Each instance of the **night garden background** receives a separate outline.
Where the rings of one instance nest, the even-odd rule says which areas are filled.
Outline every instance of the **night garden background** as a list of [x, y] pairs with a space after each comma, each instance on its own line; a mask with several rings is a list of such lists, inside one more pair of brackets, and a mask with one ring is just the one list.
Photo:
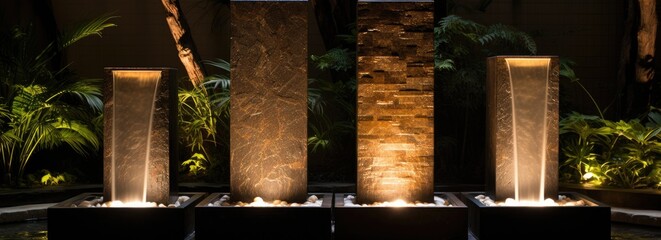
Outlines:
[[[159, 1], [10, 1], [2, 2], [0, 46], [0, 151], [2, 155], [2, 188], [38, 188], [51, 185], [97, 184], [102, 182], [102, 107], [100, 90], [104, 66], [162, 66], [178, 68], [179, 78], [180, 182], [227, 184], [229, 180], [229, 90], [231, 83], [229, 72], [229, 2], [214, 0], [182, 1], [168, 12]], [[435, 184], [445, 186], [484, 185], [485, 113], [484, 98], [485, 58], [496, 55], [558, 55], [561, 60], [560, 182], [568, 184], [583, 183], [629, 189], [658, 189], [661, 185], [661, 106], [655, 47], [656, 32], [637, 31], [642, 27], [656, 26], [639, 7], [639, 1], [558, 1], [478, 0], [456, 1], [435, 1], [436, 88]], [[310, 183], [354, 183], [356, 179], [355, 99], [356, 83], [355, 54], [356, 32], [355, 25], [356, 1], [310, 1], [308, 118], [308, 178]], [[172, 37], [178, 30], [165, 19], [177, 12], [185, 35]], [[187, 58], [198, 64], [200, 70], [191, 73], [183, 63]], [[180, 53], [183, 46], [193, 51]]]

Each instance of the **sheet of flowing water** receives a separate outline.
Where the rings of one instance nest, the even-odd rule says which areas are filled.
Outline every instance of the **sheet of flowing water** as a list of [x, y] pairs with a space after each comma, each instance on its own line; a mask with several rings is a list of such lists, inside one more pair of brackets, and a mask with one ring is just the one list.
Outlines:
[[515, 200], [539, 202], [544, 200], [544, 188], [546, 151], [546, 124], [548, 77], [550, 58], [505, 58], [509, 71], [512, 100], [512, 115], [515, 168]]
[[150, 141], [155, 99], [158, 83], [160, 76], [160, 71], [143, 71], [115, 70], [113, 74], [113, 87], [112, 140], [112, 190], [113, 201], [132, 202], [146, 202], [148, 169], [150, 148]]

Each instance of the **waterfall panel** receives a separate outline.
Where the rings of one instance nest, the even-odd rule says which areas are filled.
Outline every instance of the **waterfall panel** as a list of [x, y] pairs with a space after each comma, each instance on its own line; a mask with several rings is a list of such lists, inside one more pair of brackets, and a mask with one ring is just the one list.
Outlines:
[[177, 103], [175, 76], [177, 70], [166, 68], [106, 68], [106, 78], [103, 89], [104, 101], [104, 199], [126, 202], [147, 202], [168, 203], [170, 197], [176, 190], [177, 159], [176, 148], [177, 144], [176, 131]]
[[553, 56], [495, 56], [487, 59], [487, 162], [487, 177], [486, 182], [487, 192], [499, 200], [510, 198], [521, 201], [542, 201], [546, 198], [557, 199], [558, 179], [558, 91], [559, 69], [558, 58]]

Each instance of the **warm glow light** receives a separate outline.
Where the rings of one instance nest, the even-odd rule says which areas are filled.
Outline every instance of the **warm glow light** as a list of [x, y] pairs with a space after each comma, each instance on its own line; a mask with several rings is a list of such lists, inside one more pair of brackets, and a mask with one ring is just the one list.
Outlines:
[[260, 197], [254, 197], [253, 202], [247, 203], [240, 201], [234, 203], [230, 203], [230, 198], [227, 194], [218, 199], [218, 200], [208, 204], [208, 206], [225, 206], [248, 207], [306, 207], [321, 206], [323, 202], [323, 199], [319, 199], [316, 195], [312, 195], [307, 198], [306, 202], [302, 203], [288, 203], [287, 201], [279, 200], [270, 201], [265, 201]]
[[115, 201], [113, 201], [105, 203], [103, 204], [107, 207], [133, 207], [137, 208], [144, 207], [157, 207], [158, 205], [154, 202], [127, 202], [125, 203], [121, 201], [117, 200]]
[[434, 196], [434, 202], [432, 203], [418, 201], [412, 202], [408, 202], [402, 199], [398, 199], [394, 201], [376, 202], [369, 204], [356, 204], [355, 200], [355, 196], [351, 195], [347, 195], [344, 199], [344, 206], [347, 207], [432, 207], [453, 206], [449, 202], [442, 198], [438, 196]]
[[584, 180], [588, 180], [594, 177], [594, 174], [592, 172], [588, 172], [584, 174], [583, 177]]
[[508, 198], [504, 201], [495, 201], [489, 197], [484, 195], [478, 195], [474, 197], [482, 203], [487, 206], [530, 206], [534, 207], [555, 206], [585, 206], [588, 204], [583, 200], [574, 200], [564, 195], [560, 195], [557, 201], [553, 199], [548, 198], [543, 201], [519, 201], [512, 198]]
[[404, 200], [400, 199], [398, 199], [396, 200], [390, 204], [390, 206], [397, 207], [402, 207], [407, 205], [407, 204]]
[[503, 203], [498, 205], [505, 206], [559, 206], [558, 202], [557, 204], [553, 199], [548, 198], [543, 201], [517, 201], [511, 198], [509, 198]]

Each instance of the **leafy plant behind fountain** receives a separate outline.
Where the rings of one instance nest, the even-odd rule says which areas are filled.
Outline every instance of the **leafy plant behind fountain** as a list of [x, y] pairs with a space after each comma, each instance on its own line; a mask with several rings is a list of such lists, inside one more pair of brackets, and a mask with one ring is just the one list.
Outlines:
[[484, 25], [454, 15], [450, 15], [440, 20], [434, 30], [436, 42], [435, 66], [436, 70], [435, 77], [435, 106], [436, 144], [435, 150], [436, 162], [436, 182], [444, 184], [453, 183], [483, 183], [484, 174], [483, 169], [484, 148], [486, 57], [498, 55], [534, 55], [537, 51], [536, 45], [531, 36], [510, 26], [500, 24]]
[[323, 71], [327, 70], [331, 73], [332, 79], [310, 78], [308, 84], [308, 151], [309, 181], [324, 182], [355, 182], [356, 136], [356, 62], [356, 32], [355, 23], [348, 26], [351, 33], [346, 35], [341, 34], [336, 36], [339, 43], [336, 47], [330, 49], [324, 54], [319, 56], [311, 55], [312, 62], [316, 68]]
[[563, 118], [560, 123], [561, 149], [560, 181], [567, 183], [587, 183], [595, 185], [610, 186], [622, 188], [654, 188], [661, 189], [661, 110], [657, 108], [651, 108], [647, 114], [640, 118], [628, 120], [611, 121], [597, 116], [585, 115], [575, 112]]
[[206, 77], [202, 84], [206, 92], [199, 88], [192, 88], [180, 87], [178, 92], [179, 104], [179, 120], [180, 142], [188, 149], [184, 153], [186, 160], [181, 163], [181, 170], [190, 177], [201, 179], [212, 182], [229, 182], [229, 126], [230, 80], [229, 75], [230, 67], [229, 63], [221, 59], [204, 61], [207, 65], [217, 68], [220, 72]]
[[59, 34], [59, 38], [43, 47], [39, 47], [31, 25], [3, 27], [0, 37], [0, 154], [2, 158], [2, 183], [16, 186], [21, 181], [27, 167], [38, 151], [59, 149], [64, 152], [70, 149], [82, 155], [98, 151], [100, 147], [101, 118], [102, 104], [100, 79], [80, 79], [68, 67], [54, 68], [63, 51], [78, 41], [89, 36], [101, 36], [102, 30], [116, 25], [109, 22], [114, 16], [105, 15], [85, 22]]
[[571, 61], [561, 61], [561, 77], [580, 87], [592, 102], [599, 116], [588, 115], [575, 112], [564, 113], [559, 123], [560, 137], [560, 181], [564, 183], [585, 184], [631, 189], [642, 188], [652, 188], [661, 189], [661, 109], [651, 106], [648, 111], [633, 119], [612, 121], [604, 118], [604, 114], [609, 107], [603, 109], [599, 106], [590, 93], [582, 84], [571, 68], [575, 63]]

